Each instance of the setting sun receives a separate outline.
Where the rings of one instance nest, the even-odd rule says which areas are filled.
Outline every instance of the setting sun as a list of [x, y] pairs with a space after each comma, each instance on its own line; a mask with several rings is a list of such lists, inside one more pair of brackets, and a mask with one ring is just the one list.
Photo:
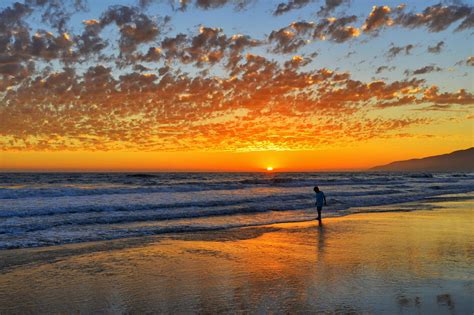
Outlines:
[[269, 171], [273, 171], [273, 167], [267, 167], [266, 170]]

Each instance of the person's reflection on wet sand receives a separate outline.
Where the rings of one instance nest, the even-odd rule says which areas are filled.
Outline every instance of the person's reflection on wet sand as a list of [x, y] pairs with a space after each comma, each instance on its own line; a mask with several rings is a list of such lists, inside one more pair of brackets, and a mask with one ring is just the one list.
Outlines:
[[316, 230], [318, 240], [317, 245], [317, 251], [320, 253], [322, 253], [324, 249], [325, 243], [325, 238], [324, 233], [325, 235], [324, 227], [322, 221], [318, 221], [317, 230], [317, 232]]

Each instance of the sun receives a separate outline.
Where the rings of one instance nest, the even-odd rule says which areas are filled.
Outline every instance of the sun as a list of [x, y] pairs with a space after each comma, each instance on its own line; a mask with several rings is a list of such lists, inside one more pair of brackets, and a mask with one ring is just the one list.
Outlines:
[[273, 171], [273, 167], [270, 166], [265, 169], [268, 171]]

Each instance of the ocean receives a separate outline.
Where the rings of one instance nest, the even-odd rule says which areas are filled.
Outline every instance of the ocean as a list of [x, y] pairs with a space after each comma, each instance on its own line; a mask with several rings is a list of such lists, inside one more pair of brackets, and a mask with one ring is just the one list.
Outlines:
[[255, 226], [275, 223], [314, 220], [317, 215], [314, 205], [315, 200], [313, 186], [318, 185], [326, 195], [328, 206], [323, 209], [323, 217], [341, 216], [359, 212], [396, 211], [406, 211], [417, 210], [415, 205], [407, 206], [398, 204], [411, 201], [425, 200], [440, 195], [474, 192], [474, 173], [378, 173], [356, 172], [312, 173], [276, 173], [0, 173], [0, 249], [47, 246], [169, 233], [217, 230], [236, 227]]

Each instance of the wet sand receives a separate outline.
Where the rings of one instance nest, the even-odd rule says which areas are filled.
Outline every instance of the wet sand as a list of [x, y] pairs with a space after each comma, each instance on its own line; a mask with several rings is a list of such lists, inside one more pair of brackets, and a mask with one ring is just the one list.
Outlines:
[[242, 312], [259, 313], [343, 313], [472, 314], [474, 310], [474, 218], [473, 200], [457, 200], [422, 204], [429, 210], [359, 214], [324, 220], [322, 226], [315, 222], [279, 224], [268, 226], [208, 232], [175, 234], [43, 248], [0, 251], [0, 313], [148, 313], [152, 312], [181, 313], [197, 312], [202, 313]]

